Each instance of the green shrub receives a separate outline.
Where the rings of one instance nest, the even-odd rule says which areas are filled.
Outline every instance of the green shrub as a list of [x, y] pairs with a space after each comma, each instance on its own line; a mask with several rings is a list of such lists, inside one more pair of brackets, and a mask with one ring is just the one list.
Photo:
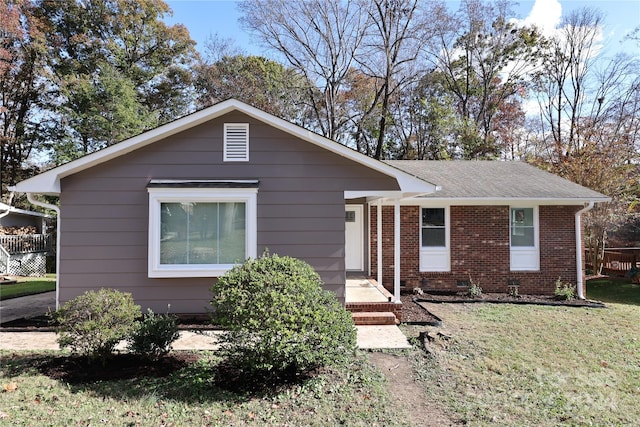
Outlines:
[[136, 328], [132, 331], [128, 347], [129, 351], [143, 356], [152, 360], [157, 360], [170, 352], [173, 342], [179, 338], [179, 334], [176, 317], [168, 314], [156, 314], [149, 308], [147, 314], [143, 320], [138, 323]]
[[125, 293], [111, 289], [101, 289], [97, 291], [89, 291], [67, 302], [56, 312], [52, 316], [58, 325], [57, 330], [59, 334], [58, 343], [63, 348], [70, 348], [73, 353], [89, 357], [93, 359], [98, 358], [104, 359], [112, 353], [116, 345], [122, 340], [128, 337], [135, 327], [137, 318], [141, 316], [140, 306], [135, 305], [131, 293]]
[[555, 283], [555, 287], [554, 294], [556, 299], [561, 300], [573, 300], [575, 297], [576, 287], [567, 282], [563, 282], [559, 276]]
[[235, 267], [217, 281], [212, 287], [213, 322], [225, 328], [227, 332], [222, 335], [222, 351], [233, 365], [251, 374], [301, 374], [349, 356], [356, 348], [356, 333], [351, 316], [337, 300], [333, 293], [322, 290], [320, 277], [310, 266], [301, 260], [266, 253], [257, 259], [250, 259], [243, 264]]
[[472, 278], [470, 274], [469, 277], [469, 283], [470, 285], [467, 291], [467, 294], [473, 298], [476, 298], [481, 296], [483, 291], [479, 283], [476, 283]]

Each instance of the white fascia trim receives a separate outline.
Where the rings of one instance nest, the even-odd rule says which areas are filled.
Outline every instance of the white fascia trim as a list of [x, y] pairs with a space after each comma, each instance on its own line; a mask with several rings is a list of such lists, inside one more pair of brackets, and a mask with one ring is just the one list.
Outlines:
[[467, 206], [474, 205], [478, 206], [501, 205], [514, 205], [521, 204], [536, 205], [540, 206], [545, 205], [577, 205], [581, 206], [591, 202], [598, 203], [610, 201], [610, 198], [587, 199], [561, 198], [456, 198], [452, 197], [448, 198], [442, 197], [416, 197], [410, 200], [405, 200], [401, 203], [406, 204], [429, 205], [438, 204], [456, 206]]
[[15, 191], [22, 192], [31, 192], [43, 194], [60, 194], [60, 180], [65, 177], [84, 170], [146, 146], [152, 143], [211, 120], [234, 109], [234, 105], [227, 102], [224, 102], [189, 115], [116, 144], [63, 165], [16, 184]]
[[387, 175], [396, 179], [402, 192], [434, 193], [439, 187], [384, 163], [357, 152], [343, 145], [326, 138], [251, 106], [234, 99], [230, 99], [141, 134], [43, 173], [19, 183], [15, 187], [15, 191], [45, 194], [60, 194], [60, 180], [65, 177], [133, 151], [167, 137], [196, 126], [223, 115], [231, 111], [237, 111], [245, 114], [285, 132]]
[[351, 149], [341, 144], [307, 130], [297, 125], [271, 115], [263, 111], [245, 104], [241, 104], [240, 111], [256, 119], [267, 123], [278, 129], [346, 158], [354, 161], [396, 179], [402, 192], [432, 193], [438, 190], [438, 186], [402, 171], [396, 168]]
[[374, 201], [381, 199], [388, 201], [392, 205], [395, 200], [409, 200], [414, 201], [425, 200], [417, 197], [424, 195], [424, 192], [418, 193], [412, 192], [408, 193], [399, 191], [377, 191], [363, 190], [361, 191], [344, 191], [344, 195], [345, 199], [367, 198], [367, 201]]

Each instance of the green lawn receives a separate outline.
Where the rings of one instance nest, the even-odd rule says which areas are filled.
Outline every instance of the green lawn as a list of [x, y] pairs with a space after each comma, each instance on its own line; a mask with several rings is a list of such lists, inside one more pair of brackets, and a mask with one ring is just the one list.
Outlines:
[[630, 279], [606, 279], [596, 279], [587, 281], [587, 297], [607, 303], [614, 303], [640, 305], [640, 285], [631, 283]]
[[117, 381], [101, 381], [83, 384], [68, 384], [39, 374], [37, 366], [51, 354], [5, 352], [0, 352], [1, 384], [14, 391], [0, 391], [0, 424], [27, 426], [77, 426], [102, 425], [125, 426], [286, 426], [402, 426], [406, 415], [399, 412], [384, 387], [384, 377], [367, 363], [366, 357], [358, 356], [349, 364], [324, 370], [319, 376], [300, 384], [270, 390], [266, 393], [252, 395], [225, 391], [214, 383], [215, 372], [210, 368], [220, 361], [214, 353], [202, 352], [200, 361], [165, 378], [141, 378]]
[[31, 278], [20, 278], [16, 284], [10, 284], [0, 285], [0, 300], [5, 300], [18, 297], [36, 294], [45, 292], [54, 291], [56, 286], [56, 279], [55, 275], [46, 275], [45, 277]]
[[[443, 337], [430, 344], [432, 356], [415, 350], [410, 357], [421, 392], [421, 401], [437, 402], [456, 424], [471, 426], [615, 426], [638, 425], [640, 418], [640, 307], [626, 295], [637, 287], [605, 285], [602, 296], [588, 295], [595, 299], [624, 298], [625, 304], [607, 302], [607, 308], [588, 308], [498, 304], [439, 304], [433, 306], [443, 321], [443, 328], [401, 325], [406, 336], [416, 339], [421, 332], [445, 332]], [[271, 389], [257, 396], [222, 390], [214, 384], [215, 366], [220, 361], [215, 352], [201, 352], [201, 361], [166, 378], [142, 378], [71, 385], [42, 375], [36, 367], [57, 353], [0, 351], [0, 419], [8, 425], [169, 425], [201, 425], [224, 426], [249, 425], [310, 425], [385, 426], [410, 425], [398, 399], [391, 394], [381, 372], [372, 367], [365, 354], [344, 365], [323, 370], [317, 377], [301, 384]], [[417, 404], [412, 410], [429, 412], [429, 406]], [[597, 292], [597, 281], [588, 283], [588, 292]]]
[[[436, 348], [435, 357], [417, 359], [418, 371], [429, 400], [443, 402], [451, 414], [466, 426], [632, 426], [640, 423], [640, 309], [637, 305], [608, 303], [606, 308], [553, 307], [487, 304], [444, 304], [438, 307], [449, 337], [431, 345]], [[425, 328], [403, 327], [407, 335], [416, 335]]]

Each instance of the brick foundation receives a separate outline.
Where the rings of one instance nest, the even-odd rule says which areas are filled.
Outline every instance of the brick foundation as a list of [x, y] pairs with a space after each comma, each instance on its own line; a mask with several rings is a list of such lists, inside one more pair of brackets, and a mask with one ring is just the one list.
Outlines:
[[[576, 283], [576, 266], [574, 215], [579, 206], [539, 206], [540, 271], [514, 272], [510, 271], [509, 224], [510, 206], [450, 206], [450, 247], [451, 271], [441, 273], [419, 272], [420, 237], [420, 206], [401, 206], [401, 280], [407, 285], [419, 285], [428, 290], [455, 291], [466, 288], [458, 286], [460, 281], [469, 281], [469, 276], [487, 292], [508, 292], [509, 282], [519, 284], [519, 293], [524, 294], [552, 294], [555, 288], [555, 282], [560, 276], [564, 282]], [[393, 206], [383, 206], [382, 211], [383, 230], [382, 234], [383, 284], [387, 289], [393, 289], [394, 220], [393, 215]], [[377, 238], [376, 233], [377, 219], [376, 206], [372, 206], [370, 211], [371, 231], [371, 260], [373, 273], [377, 270]]]

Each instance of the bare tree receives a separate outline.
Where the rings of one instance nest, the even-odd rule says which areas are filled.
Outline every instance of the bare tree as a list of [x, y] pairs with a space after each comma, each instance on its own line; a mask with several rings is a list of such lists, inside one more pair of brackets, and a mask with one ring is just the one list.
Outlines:
[[238, 3], [243, 15], [241, 22], [246, 28], [258, 35], [265, 45], [282, 54], [287, 63], [303, 75], [310, 84], [308, 88], [308, 101], [317, 121], [318, 130], [325, 136], [335, 140], [343, 140], [345, 127], [349, 121], [342, 94], [347, 76], [354, 63], [354, 57], [364, 37], [367, 18], [360, 10], [360, 4], [354, 0], [338, 1], [310, 0], [304, 1], [273, 0], [250, 0]]
[[583, 110], [586, 104], [590, 88], [588, 84], [598, 52], [598, 43], [604, 16], [597, 9], [583, 8], [570, 13], [563, 21], [555, 36], [551, 38], [549, 47], [539, 79], [539, 99], [544, 138], [547, 142], [548, 156], [557, 166], [574, 151], [580, 148], [579, 120], [584, 114]]
[[367, 11], [370, 24], [367, 29], [364, 40], [356, 58], [360, 69], [375, 82], [375, 91], [369, 105], [361, 114], [364, 119], [373, 113], [377, 114], [376, 138], [372, 156], [377, 159], [382, 158], [387, 135], [387, 129], [391, 121], [393, 97], [398, 95], [400, 91], [410, 83], [419, 79], [419, 73], [414, 69], [421, 51], [420, 46], [422, 39], [422, 27], [419, 23], [418, 0], [373, 0], [372, 2], [362, 1], [362, 9]]
[[451, 13], [443, 3], [435, 3], [430, 14], [437, 17], [433, 43], [428, 44], [435, 66], [445, 77], [445, 86], [457, 99], [457, 109], [463, 125], [459, 136], [464, 158], [496, 158], [501, 148], [496, 141], [495, 120], [499, 111], [506, 107], [510, 98], [519, 93], [526, 84], [527, 77], [534, 69], [542, 40], [540, 33], [535, 28], [519, 27], [508, 20], [511, 2], [504, 0], [488, 2], [477, 0], [463, 0], [457, 12]]

